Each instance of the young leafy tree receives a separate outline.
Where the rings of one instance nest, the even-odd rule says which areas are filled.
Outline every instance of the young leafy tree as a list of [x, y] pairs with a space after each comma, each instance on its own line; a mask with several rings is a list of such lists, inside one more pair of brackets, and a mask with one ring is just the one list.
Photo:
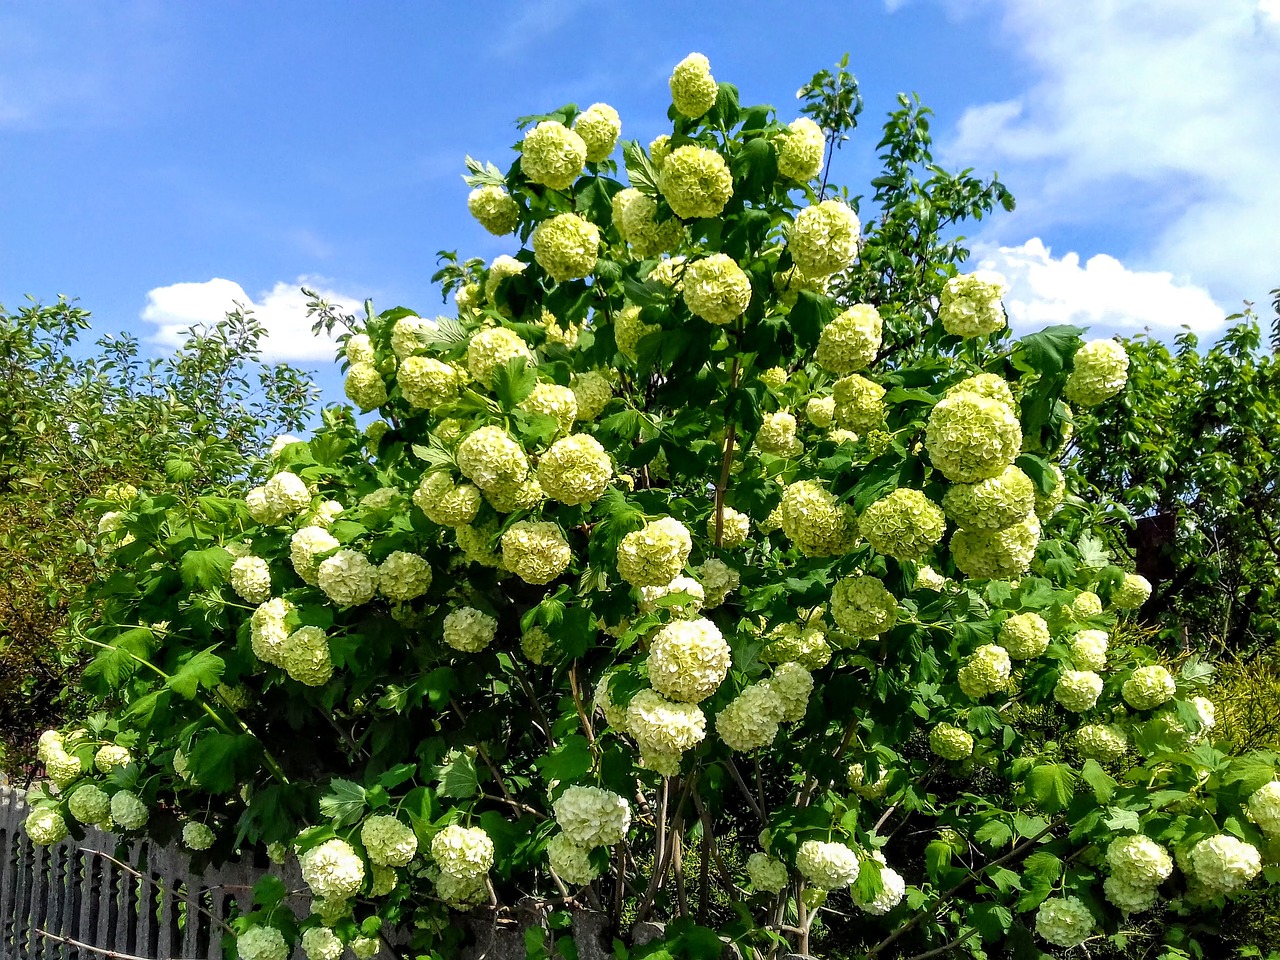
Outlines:
[[1127, 508], [1131, 522], [1106, 525], [1109, 545], [1126, 555], [1140, 573], [1161, 584], [1141, 611], [1144, 619], [1159, 626], [1170, 643], [1202, 649], [1226, 648], [1238, 656], [1268, 649], [1280, 641], [1280, 474], [1276, 440], [1280, 433], [1280, 368], [1275, 353], [1266, 351], [1256, 318], [1249, 314], [1229, 318], [1235, 324], [1206, 350], [1190, 331], [1177, 336], [1173, 348], [1147, 334], [1126, 341], [1131, 377], [1113, 415], [1079, 417], [1073, 467], [1089, 487]]
[[87, 350], [80, 337], [89, 329], [90, 314], [62, 297], [53, 305], [32, 304], [0, 318], [0, 577], [7, 586], [0, 598], [0, 759], [13, 770], [30, 757], [36, 733], [62, 716], [64, 689], [74, 675], [76, 656], [62, 641], [68, 612], [84, 584], [102, 575], [102, 556], [94, 544], [100, 511], [85, 512], [85, 500], [113, 502], [115, 510], [128, 505], [137, 489], [196, 497], [210, 487], [227, 488], [261, 469], [261, 449], [279, 432], [303, 428], [317, 395], [304, 373], [287, 365], [267, 365], [259, 362], [262, 327], [239, 310], [208, 330], [193, 330], [175, 353], [151, 360], [142, 359], [136, 338], [106, 335]]
[[[671, 74], [670, 134], [619, 147], [621, 118], [604, 103], [530, 118], [510, 169], [468, 161], [469, 210], [517, 251], [487, 265], [449, 255], [440, 274], [457, 314], [429, 321], [402, 307], [354, 320], [317, 301], [317, 325], [342, 329], [347, 396], [377, 419], [362, 433], [349, 413], [332, 409], [314, 438], [282, 447], [267, 481], [244, 494], [140, 495], [102, 533], [113, 569], [92, 591], [85, 686], [101, 710], [40, 742], [52, 786], [37, 793], [27, 832], [41, 844], [105, 819], [123, 833], [181, 834], [197, 862], [257, 846], [296, 865], [311, 896], [310, 913], [278, 882], [263, 882], [231, 945], [244, 960], [285, 960], [295, 943], [310, 957], [454, 956], [469, 934], [459, 911], [486, 923], [542, 913], [525, 934], [532, 955], [548, 956], [575, 909], [602, 917], [621, 956], [719, 958], [727, 941], [754, 958], [809, 952], [852, 957], [1043, 956], [1089, 944], [1162, 941], [1166, 957], [1202, 950], [1218, 908], [1257, 881], [1280, 826], [1274, 755], [1234, 757], [1211, 740], [1210, 664], [1166, 661], [1128, 619], [1150, 590], [1059, 516], [1069, 403], [1107, 412], [1130, 362], [1119, 344], [1059, 326], [1009, 343], [998, 276], [955, 273], [962, 252], [946, 228], [1010, 202], [1003, 187], [932, 167], [923, 110], [906, 100], [887, 126], [878, 223], [865, 235], [851, 206], [825, 194], [825, 162], [858, 113], [852, 77], [820, 74], [810, 86], [828, 128], [748, 105], [694, 53]], [[653, 920], [660, 936], [642, 947], [632, 930]]]

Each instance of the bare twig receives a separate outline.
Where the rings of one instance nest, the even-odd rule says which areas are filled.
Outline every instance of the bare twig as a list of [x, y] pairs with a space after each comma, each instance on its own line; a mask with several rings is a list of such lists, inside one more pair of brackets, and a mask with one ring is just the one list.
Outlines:
[[153, 959], [111, 950], [99, 947], [65, 936], [48, 932], [38, 928], [35, 932], [40, 936], [53, 941], [115, 960], [153, 960]]
[[767, 825], [767, 817], [762, 809], [731, 758], [725, 760], [726, 767], [738, 788], [761, 823]]

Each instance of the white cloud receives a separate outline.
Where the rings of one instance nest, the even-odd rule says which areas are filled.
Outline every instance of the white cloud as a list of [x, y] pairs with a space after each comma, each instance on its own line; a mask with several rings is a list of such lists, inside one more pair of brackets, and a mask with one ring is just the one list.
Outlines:
[[171, 348], [183, 342], [185, 330], [193, 326], [207, 326], [219, 321], [238, 304], [253, 313], [266, 329], [267, 335], [262, 345], [264, 358], [270, 360], [331, 360], [334, 355], [334, 344], [331, 338], [313, 335], [306, 309], [307, 298], [299, 289], [305, 286], [345, 312], [359, 315], [362, 299], [332, 290], [322, 278], [302, 276], [292, 283], [279, 282], [255, 300], [236, 282], [220, 278], [199, 282], [178, 283], [149, 290], [141, 318], [157, 327], [151, 341]]
[[947, 150], [949, 161], [982, 169], [998, 168], [1020, 202], [1018, 212], [1000, 219], [981, 236], [988, 242], [1006, 244], [1066, 227], [1108, 238], [1094, 247], [1118, 255], [1135, 271], [1171, 273], [1179, 283], [1202, 286], [1233, 309], [1243, 298], [1265, 303], [1266, 292], [1280, 282], [1280, 179], [1273, 175], [1280, 139], [1280, 0], [1083, 0], [1061, 5], [1034, 0], [1000, 0], [986, 9], [995, 9], [1012, 58], [1030, 67], [1033, 83], [1017, 95], [967, 109]]
[[1099, 253], [1083, 263], [1075, 251], [1056, 259], [1040, 238], [1033, 238], [1022, 245], [997, 247], [974, 245], [974, 259], [981, 268], [1001, 272], [1011, 284], [1004, 301], [1014, 329], [1023, 333], [1055, 324], [1069, 323], [1089, 327], [1094, 334], [1133, 334], [1148, 328], [1155, 335], [1174, 333], [1185, 325], [1198, 334], [1212, 333], [1222, 326], [1225, 313], [1203, 288], [1179, 283], [1167, 272], [1131, 270], [1114, 257]]

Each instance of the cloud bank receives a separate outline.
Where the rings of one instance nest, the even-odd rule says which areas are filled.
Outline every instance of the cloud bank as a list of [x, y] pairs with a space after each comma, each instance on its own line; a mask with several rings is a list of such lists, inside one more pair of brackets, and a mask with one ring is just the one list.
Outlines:
[[275, 361], [304, 361], [333, 360], [335, 349], [332, 339], [312, 334], [306, 308], [307, 298], [299, 288], [305, 286], [345, 312], [359, 314], [362, 299], [332, 289], [330, 283], [322, 278], [303, 276], [291, 283], [281, 281], [255, 299], [249, 296], [241, 285], [229, 279], [214, 278], [204, 282], [182, 282], [152, 289], [147, 294], [147, 303], [139, 316], [155, 327], [152, 342], [169, 348], [181, 345], [187, 328], [217, 323], [238, 305], [253, 313], [266, 329], [267, 335], [262, 345], [264, 359]]

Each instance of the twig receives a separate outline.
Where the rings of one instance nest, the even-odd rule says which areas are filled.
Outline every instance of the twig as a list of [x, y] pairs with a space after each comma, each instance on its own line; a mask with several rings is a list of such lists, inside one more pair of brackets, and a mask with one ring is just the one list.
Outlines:
[[731, 758], [726, 758], [725, 763], [729, 773], [758, 819], [762, 824], [767, 825], [767, 818]]
[[153, 959], [102, 948], [61, 935], [52, 933], [42, 929], [35, 930], [38, 935], [53, 941], [84, 950], [115, 960], [151, 960]]
[[582, 727], [587, 738], [591, 750], [598, 760], [599, 750], [589, 717], [584, 708], [576, 676], [577, 660], [571, 666], [568, 675], [572, 694]]
[[[78, 850], [83, 853], [99, 856], [109, 861], [136, 878], [152, 882], [163, 890], [163, 885], [157, 881], [153, 881], [137, 870], [127, 864], [104, 852], [86, 847], [79, 847]], [[233, 929], [222, 919], [194, 900], [190, 900], [189, 903], [199, 912], [208, 917], [225, 931], [233, 934]], [[230, 885], [222, 885], [222, 889], [231, 889]]]
[[[492, 761], [482, 743], [475, 743], [477, 753], [490, 771], [503, 794], [506, 801], [513, 806], [518, 806], [496, 766]], [[451, 708], [461, 721], [465, 727], [469, 721], [454, 698], [450, 697], [450, 704]]]
[[905, 960], [927, 960], [934, 957], [941, 956], [964, 944], [978, 932], [976, 928], [972, 928], [964, 934], [939, 947], [914, 955]]
[[551, 724], [548, 718], [537, 699], [536, 694], [526, 674], [516, 663], [513, 657], [511, 661], [512, 668], [536, 715], [539, 723], [548, 741], [550, 747], [553, 751], [556, 746]]

